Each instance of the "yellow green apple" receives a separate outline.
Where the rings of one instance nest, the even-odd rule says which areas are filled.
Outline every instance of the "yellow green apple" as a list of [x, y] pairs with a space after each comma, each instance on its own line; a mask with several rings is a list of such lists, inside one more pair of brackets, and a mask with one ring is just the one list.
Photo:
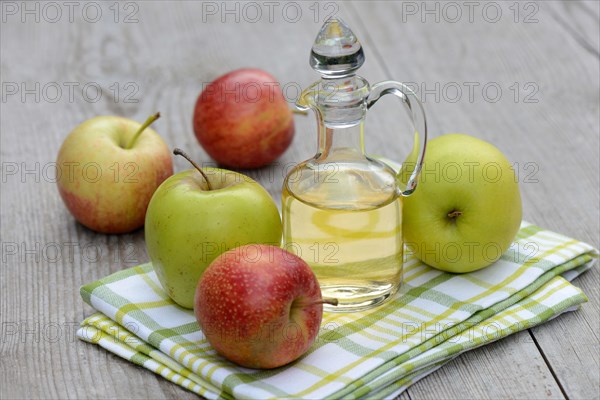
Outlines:
[[233, 248], [247, 244], [263, 244], [280, 245], [282, 230], [281, 221], [277, 206], [267, 191], [259, 184], [247, 176], [234, 172], [216, 168], [200, 168], [194, 163], [180, 149], [175, 149], [176, 154], [184, 155], [196, 168], [180, 172], [167, 179], [154, 193], [147, 210], [145, 224], [145, 237], [148, 253], [161, 284], [170, 298], [180, 306], [191, 309], [194, 304], [194, 293], [200, 277], [208, 265], [220, 254]]
[[[423, 166], [415, 192], [404, 199], [403, 212], [403, 229], [406, 247], [426, 264], [441, 270], [460, 273], [478, 270], [495, 262], [510, 246], [519, 228], [522, 216], [522, 206], [518, 183], [511, 164], [498, 148], [489, 143], [469, 135], [459, 134], [447, 134], [431, 140], [428, 144]], [[405, 183], [414, 165], [413, 160], [408, 159], [398, 177]]]

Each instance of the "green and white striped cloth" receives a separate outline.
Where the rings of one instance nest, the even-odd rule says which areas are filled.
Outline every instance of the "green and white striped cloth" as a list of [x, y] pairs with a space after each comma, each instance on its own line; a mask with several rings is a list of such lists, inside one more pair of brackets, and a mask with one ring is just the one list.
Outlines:
[[467, 274], [450, 274], [433, 269], [409, 257], [405, 265], [403, 290], [391, 301], [380, 307], [361, 313], [325, 313], [319, 337], [307, 354], [289, 365], [273, 370], [253, 370], [236, 366], [215, 353], [198, 327], [193, 312], [179, 308], [165, 295], [150, 263], [121, 271], [81, 288], [82, 298], [99, 312], [83, 321], [77, 334], [80, 339], [98, 345], [183, 387], [207, 398], [319, 398], [392, 397], [461, 353], [547, 321], [564, 312], [574, 310], [587, 300], [586, 296], [569, 281], [591, 267], [599, 253], [589, 245], [537, 227], [524, 222], [513, 246], [493, 266]]

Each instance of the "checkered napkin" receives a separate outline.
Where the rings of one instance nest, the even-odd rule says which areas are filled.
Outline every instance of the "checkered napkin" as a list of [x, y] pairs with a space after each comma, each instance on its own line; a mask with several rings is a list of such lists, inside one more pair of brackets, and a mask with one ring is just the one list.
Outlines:
[[494, 265], [479, 271], [458, 275], [435, 270], [409, 257], [405, 264], [403, 289], [393, 300], [380, 307], [360, 313], [325, 313], [319, 337], [306, 355], [286, 366], [272, 370], [255, 370], [238, 367], [216, 354], [197, 325], [193, 312], [177, 307], [163, 291], [150, 263], [118, 272], [81, 288], [82, 298], [99, 312], [83, 321], [77, 334], [80, 339], [98, 345], [183, 387], [207, 398], [320, 398], [387, 397], [395, 395], [461, 353], [547, 321], [564, 312], [574, 310], [588, 298], [568, 281], [591, 267], [599, 253], [589, 245], [537, 227], [524, 222], [513, 246]]

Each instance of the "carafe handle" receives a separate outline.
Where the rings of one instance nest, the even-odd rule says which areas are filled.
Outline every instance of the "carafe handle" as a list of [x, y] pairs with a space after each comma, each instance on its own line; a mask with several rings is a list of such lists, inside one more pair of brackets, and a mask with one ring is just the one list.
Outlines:
[[[414, 145], [419, 144], [418, 148], [413, 147], [411, 154], [416, 154], [417, 156], [414, 167], [404, 189], [399, 191], [402, 196], [409, 196], [416, 188], [418, 179], [424, 159], [427, 139], [427, 124], [424, 109], [421, 103], [411, 89], [402, 83], [394, 81], [384, 81], [373, 85], [367, 99], [367, 108], [372, 107], [383, 95], [392, 94], [401, 99], [403, 104], [411, 119], [415, 132], [415, 136]], [[402, 170], [405, 170], [406, 166], [402, 165]]]

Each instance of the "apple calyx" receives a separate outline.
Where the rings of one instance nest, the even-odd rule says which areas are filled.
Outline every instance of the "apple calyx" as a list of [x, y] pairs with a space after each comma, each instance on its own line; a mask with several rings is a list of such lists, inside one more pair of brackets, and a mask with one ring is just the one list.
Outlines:
[[207, 177], [206, 175], [198, 165], [198, 164], [194, 162], [188, 154], [182, 150], [178, 148], [173, 149], [173, 154], [182, 156], [183, 157], [194, 166], [194, 168], [198, 170], [206, 182], [208, 190], [211, 191], [212, 189], [210, 182]]
[[124, 148], [125, 149], [131, 149], [138, 138], [144, 130], [160, 117], [160, 112], [158, 112], [148, 118], [136, 132], [134, 135]]
[[463, 214], [462, 212], [457, 210], [453, 210], [447, 214], [448, 218], [455, 220], [455, 219]]

